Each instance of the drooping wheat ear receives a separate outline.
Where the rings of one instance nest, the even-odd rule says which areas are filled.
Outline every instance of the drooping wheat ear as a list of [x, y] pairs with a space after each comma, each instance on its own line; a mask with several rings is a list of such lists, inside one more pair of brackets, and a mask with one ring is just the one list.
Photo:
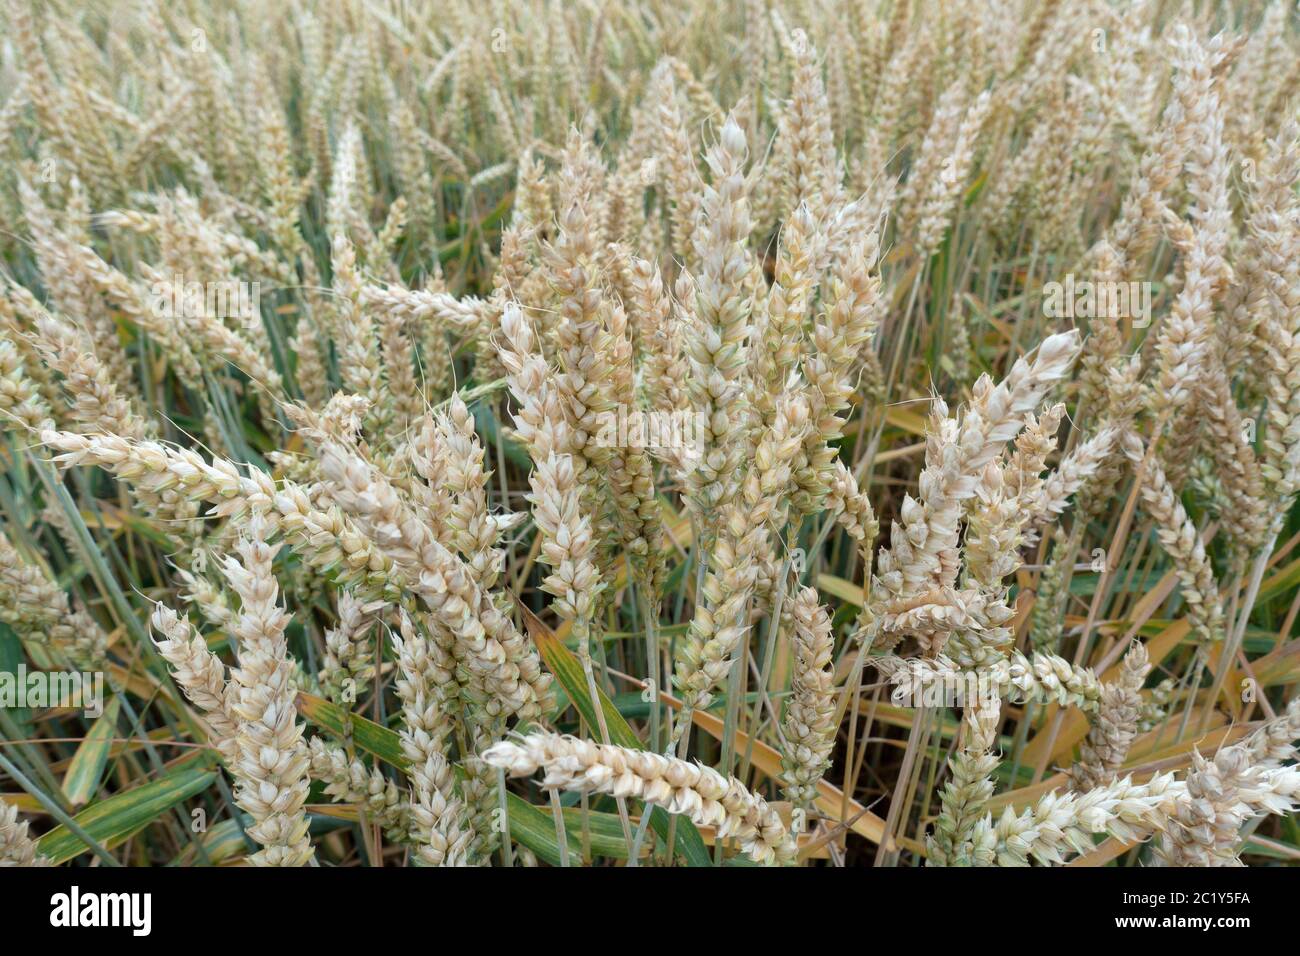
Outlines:
[[349, 757], [341, 746], [323, 740], [319, 737], [311, 737], [308, 742], [311, 760], [309, 776], [325, 784], [324, 792], [336, 801], [358, 805], [367, 815], [367, 821], [378, 824], [394, 839], [406, 840], [409, 832], [409, 807], [404, 804], [396, 784], [386, 778], [377, 766], [369, 768], [359, 759]]
[[1113, 780], [1117, 769], [1122, 765], [1137, 734], [1141, 705], [1141, 689], [1151, 669], [1145, 645], [1136, 641], [1124, 658], [1118, 680], [1103, 686], [1100, 705], [1096, 714], [1092, 715], [1089, 735], [1081, 746], [1079, 759], [1069, 771], [1071, 786], [1076, 791], [1087, 790]]
[[28, 822], [18, 822], [17, 807], [0, 801], [0, 867], [42, 867], [51, 865], [48, 859], [39, 853], [35, 840], [28, 836]]
[[502, 309], [501, 320], [502, 341], [499, 346], [499, 354], [508, 374], [511, 392], [519, 405], [513, 414], [514, 434], [528, 449], [535, 462], [553, 453], [572, 456], [577, 449], [577, 441], [537, 337], [518, 304], [507, 301]]
[[826, 501], [826, 510], [845, 531], [854, 542], [864, 570], [864, 601], [855, 624], [853, 640], [857, 641], [864, 637], [873, 621], [870, 601], [871, 565], [875, 544], [879, 531], [879, 524], [867, 493], [860, 490], [853, 474], [842, 462], [837, 460], [832, 471]]
[[234, 463], [217, 457], [210, 464], [191, 450], [168, 447], [153, 441], [136, 442], [114, 435], [85, 435], [49, 430], [41, 434], [42, 443], [59, 451], [54, 463], [64, 468], [79, 465], [94, 465], [104, 468], [133, 486], [158, 495], [173, 490], [192, 499], [218, 503], [213, 514], [231, 516], [271, 510], [276, 492], [275, 482], [269, 475], [254, 468], [244, 477]]
[[228, 554], [222, 566], [230, 586], [241, 599], [240, 613], [229, 632], [238, 642], [238, 666], [230, 673], [234, 691], [233, 714], [238, 719], [237, 757], [231, 768], [236, 778], [236, 801], [255, 821], [247, 833], [263, 847], [250, 859], [258, 866], [303, 866], [314, 857], [304, 806], [309, 788], [309, 751], [303, 739], [304, 725], [296, 720], [294, 669], [284, 633], [290, 617], [278, 605], [278, 587], [272, 568], [275, 549], [264, 541], [270, 527], [256, 516], [246, 523], [247, 534], [236, 547], [238, 558]]
[[83, 610], [73, 608], [66, 594], [40, 565], [25, 558], [0, 530], [0, 619], [24, 639], [48, 644], [75, 665], [90, 670], [103, 669], [107, 647], [107, 637], [96, 621]]
[[[1187, 605], [1187, 615], [1197, 636], [1203, 641], [1216, 642], [1224, 637], [1224, 611], [1213, 569], [1199, 534], [1174, 491], [1159, 462], [1149, 458], [1145, 463], [1145, 477], [1140, 491], [1144, 504], [1157, 526], [1157, 535], [1166, 551], [1174, 561], [1174, 570], [1180, 582], [1182, 595]], [[1142, 467], [1145, 452], [1141, 439], [1129, 431], [1122, 438], [1124, 454], [1138, 467]]]
[[405, 323], [417, 324], [434, 323], [460, 331], [474, 331], [489, 310], [489, 303], [474, 296], [457, 297], [441, 288], [414, 290], [393, 286], [364, 285], [357, 288], [358, 302], [366, 308], [400, 317]]
[[225, 667], [217, 656], [210, 651], [205, 640], [186, 619], [161, 603], [156, 605], [151, 618], [152, 626], [157, 635], [154, 640], [160, 654], [169, 664], [175, 681], [185, 695], [198, 709], [208, 728], [210, 741], [233, 770], [239, 754], [236, 741], [240, 719], [235, 712], [239, 689], [227, 681]]
[[[560, 352], [560, 373], [551, 373], [516, 302], [502, 304], [502, 331], [507, 341], [499, 344], [499, 354], [520, 407], [515, 413], [515, 428], [538, 466], [551, 454], [566, 457], [584, 509], [592, 514], [594, 544], [612, 539], [614, 519], [603, 517], [598, 505], [605, 493], [597, 464], [612, 475], [614, 455], [610, 442], [596, 440], [614, 406], [614, 337], [601, 317], [611, 315], [594, 275], [593, 235], [581, 183], [592, 176], [587, 170], [591, 160], [584, 140], [571, 137], [566, 168], [569, 185], [564, 194], [574, 194], [556, 241], [546, 248], [547, 266], [562, 304], [555, 336]], [[598, 550], [591, 557], [603, 576], [611, 569], [610, 555]]]
[[834, 641], [830, 618], [819, 600], [816, 589], [809, 587], [801, 590], [793, 601], [790, 638], [793, 660], [791, 691], [783, 723], [783, 763], [787, 795], [793, 804], [806, 808], [816, 797], [818, 783], [830, 763], [830, 754], [836, 737], [833, 653]]
[[963, 720], [964, 740], [961, 749], [948, 759], [951, 776], [940, 796], [941, 810], [932, 833], [927, 835], [927, 866], [991, 866], [995, 859], [987, 837], [990, 831], [982, 829], [983, 839], [978, 845], [975, 841], [980, 822], [987, 816], [986, 806], [995, 789], [991, 776], [1000, 760], [994, 751], [1001, 717], [1001, 701], [979, 701], [966, 709]]
[[1144, 785], [1134, 785], [1129, 777], [1079, 793], [1049, 794], [1017, 817], [1009, 807], [997, 825], [997, 857], [1000, 865], [1026, 865], [1030, 856], [1044, 863], [1062, 863], [1066, 852], [1087, 853], [1094, 847], [1087, 834], [1106, 833], [1125, 842], [1145, 841], [1154, 831], [1162, 834], [1155, 848], [1156, 862], [1166, 865], [1234, 865], [1240, 839], [1239, 828], [1245, 820], [1265, 813], [1289, 813], [1300, 796], [1300, 767], [1254, 764], [1248, 743], [1221, 749], [1212, 762], [1195, 753], [1194, 767], [1185, 780], [1175, 780], [1173, 774], [1157, 775]]
[[344, 591], [339, 594], [337, 603], [338, 625], [325, 631], [326, 656], [319, 678], [321, 685], [331, 700], [338, 702], [346, 699], [350, 691], [352, 700], [356, 700], [356, 694], [373, 678], [375, 655], [370, 633], [377, 617], [387, 605], [382, 601], [364, 603], [351, 593]]
[[701, 452], [686, 477], [686, 500], [693, 516], [705, 527], [708, 516], [725, 507], [735, 496], [745, 451], [749, 416], [745, 392], [751, 299], [744, 288], [751, 264], [746, 245], [750, 231], [749, 210], [743, 166], [747, 149], [745, 135], [733, 116], [729, 116], [715, 145], [706, 153], [713, 180], [704, 193], [695, 250], [702, 267], [696, 279], [694, 308], [685, 338], [690, 371], [688, 389], [692, 408], [702, 423]]
[[439, 659], [441, 652], [437, 645], [420, 634], [403, 614], [401, 623], [402, 637], [392, 637], [401, 675], [395, 688], [402, 703], [403, 726], [401, 737], [403, 751], [410, 762], [412, 793], [410, 812], [411, 837], [415, 844], [417, 861], [428, 866], [469, 866], [468, 849], [472, 834], [467, 821], [466, 808], [455, 788], [455, 774], [448, 756], [453, 717], [447, 710], [449, 695], [444, 691], [447, 661]]
[[1078, 794], [1053, 791], [1018, 815], [1009, 806], [994, 825], [989, 817], [979, 830], [993, 829], [993, 852], [999, 866], [1027, 866], [1031, 858], [1046, 865], [1062, 864], [1069, 855], [1088, 853], [1094, 849], [1093, 834], [1105, 833], [1125, 842], [1141, 841], [1167, 825], [1170, 814], [1186, 794], [1186, 786], [1171, 773], [1156, 776], [1144, 784], [1134, 784], [1129, 777]]
[[532, 492], [528, 497], [543, 540], [541, 558], [556, 571], [547, 580], [547, 589], [558, 598], [556, 610], [573, 620], [579, 632], [579, 651], [586, 652], [589, 629], [602, 581], [595, 563], [595, 539], [590, 519], [582, 513], [582, 493], [579, 472], [581, 459], [574, 456], [576, 441], [558, 391], [543, 358], [535, 350], [533, 334], [516, 303], [507, 303], [502, 315], [502, 330], [505, 340], [499, 353], [509, 374], [511, 391], [520, 404], [514, 415], [516, 433], [528, 447], [536, 467], [529, 478]]
[[505, 769], [511, 776], [526, 776], [543, 769], [542, 787], [590, 793], [604, 793], [663, 806], [669, 813], [683, 814], [699, 826], [716, 826], [718, 839], [735, 838], [741, 849], [757, 862], [786, 864], [794, 861], [795, 842], [778, 814], [763, 799], [747, 790], [740, 782], [698, 764], [650, 752], [593, 743], [565, 735], [537, 733], [495, 744], [482, 757], [492, 766]]
[[1008, 657], [999, 659], [976, 670], [964, 669], [942, 655], [933, 659], [880, 657], [872, 659], [894, 686], [893, 699], [901, 704], [909, 700], [923, 702], [932, 693], [954, 691], [967, 699], [996, 697], [1015, 703], [1043, 701], [1095, 711], [1101, 700], [1101, 683], [1091, 669], [1073, 664], [1054, 654], [1039, 652], [1028, 658], [1015, 649]]

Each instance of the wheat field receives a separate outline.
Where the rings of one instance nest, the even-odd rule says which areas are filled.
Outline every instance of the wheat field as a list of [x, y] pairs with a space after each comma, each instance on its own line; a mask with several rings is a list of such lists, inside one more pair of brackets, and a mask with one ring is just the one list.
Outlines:
[[438, 0], [0, 0], [0, 866], [1268, 866], [1300, 863], [1300, 192], [1300, 21], [1294, 3], [1076, 0]]

